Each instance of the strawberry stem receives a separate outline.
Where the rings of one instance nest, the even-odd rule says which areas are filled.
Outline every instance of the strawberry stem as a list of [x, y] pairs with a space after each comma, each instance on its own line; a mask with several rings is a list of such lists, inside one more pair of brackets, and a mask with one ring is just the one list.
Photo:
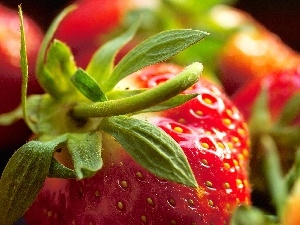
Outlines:
[[165, 101], [179, 94], [194, 84], [199, 80], [203, 67], [201, 63], [194, 63], [186, 67], [184, 71], [179, 74], [174, 78], [163, 83], [154, 88], [130, 97], [102, 102], [92, 103], [79, 104], [74, 107], [72, 113], [75, 118], [100, 117], [105, 117], [112, 116], [123, 115], [131, 113], [142, 110]]

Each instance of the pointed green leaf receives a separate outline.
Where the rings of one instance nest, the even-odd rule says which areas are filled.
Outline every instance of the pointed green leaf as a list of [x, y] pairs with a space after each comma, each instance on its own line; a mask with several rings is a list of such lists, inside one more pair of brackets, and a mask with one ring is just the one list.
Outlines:
[[63, 178], [67, 179], [76, 178], [76, 176], [75, 171], [65, 166], [59, 162], [53, 157], [51, 161], [50, 167], [48, 173], [47, 177]]
[[0, 182], [0, 224], [11, 224], [23, 215], [35, 199], [41, 188], [47, 175], [54, 152], [58, 147], [61, 144], [67, 140], [64, 136], [52, 141], [48, 142], [32, 141], [27, 143], [18, 149], [13, 155], [4, 169]]
[[268, 135], [265, 135], [261, 137], [261, 145], [265, 155], [264, 156], [264, 166], [266, 178], [269, 190], [270, 190], [271, 196], [277, 212], [277, 214], [280, 218], [283, 212], [287, 197], [287, 188], [283, 175], [280, 160], [278, 153], [278, 150], [275, 142], [272, 137]]
[[21, 40], [20, 59], [20, 63], [22, 74], [22, 86], [21, 95], [22, 111], [24, 120], [27, 125], [31, 128], [32, 125], [28, 119], [27, 110], [27, 97], [28, 81], [29, 77], [28, 76], [28, 62], [26, 50], [26, 44], [24, 26], [23, 15], [21, 6], [20, 5], [18, 6], [19, 10], [20, 26], [21, 36]]
[[49, 81], [52, 81], [52, 83], [56, 83], [55, 82], [51, 76], [50, 78], [48, 73], [44, 73], [44, 65], [46, 54], [49, 44], [51, 41], [60, 23], [66, 15], [76, 8], [76, 6], [75, 5], [71, 5], [67, 7], [54, 19], [54, 20], [47, 31], [41, 45], [37, 59], [36, 66], [36, 74], [39, 81], [42, 86], [47, 92], [53, 94], [51, 95], [55, 96], [55, 88], [52, 87], [52, 84], [49, 84]]
[[70, 49], [66, 44], [55, 39], [50, 46], [48, 51], [44, 69], [47, 70], [47, 73], [50, 78], [52, 87], [55, 91], [55, 93], [49, 93], [57, 98], [61, 98], [65, 95], [74, 93], [76, 90], [70, 81], [70, 79], [77, 70], [77, 67]]
[[100, 87], [96, 81], [86, 72], [80, 68], [76, 71], [76, 73], [72, 76], [71, 80], [78, 90], [86, 97], [94, 102], [101, 102], [106, 101], [108, 100], [104, 93], [102, 91]]
[[103, 91], [106, 92], [112, 89], [120, 80], [129, 75], [147, 66], [155, 64], [166, 60], [182, 51], [192, 45], [196, 43], [208, 35], [207, 33], [202, 31], [189, 29], [183, 29], [181, 30], [174, 30], [164, 31], [154, 36], [149, 38], [143, 42], [138, 45], [125, 56], [123, 58], [116, 66], [108, 79], [103, 87]]
[[287, 187], [289, 191], [291, 190], [295, 183], [300, 177], [300, 147], [298, 147], [296, 153], [295, 160], [293, 165], [286, 175], [285, 176], [285, 180]]
[[119, 50], [127, 43], [133, 38], [140, 23], [137, 19], [134, 24], [128, 29], [128, 31], [116, 38], [108, 42], [101, 47], [93, 56], [86, 69], [87, 73], [91, 76], [101, 85], [102, 85], [111, 73], [113, 68], [115, 58]]
[[194, 187], [197, 187], [197, 183], [184, 153], [180, 146], [169, 136], [159, 128], [147, 122], [130, 117], [124, 116], [118, 116], [114, 117], [110, 117], [104, 118], [100, 124], [100, 129], [113, 136], [136, 161], [138, 163], [152, 173], [163, 179], [165, 179], [183, 184]]
[[68, 140], [67, 144], [68, 150], [72, 157], [77, 178], [81, 179], [93, 176], [96, 172], [100, 170], [103, 164], [101, 156], [101, 150], [102, 146], [101, 145], [102, 137], [100, 132], [93, 132], [91, 133], [73, 133], [68, 135]]

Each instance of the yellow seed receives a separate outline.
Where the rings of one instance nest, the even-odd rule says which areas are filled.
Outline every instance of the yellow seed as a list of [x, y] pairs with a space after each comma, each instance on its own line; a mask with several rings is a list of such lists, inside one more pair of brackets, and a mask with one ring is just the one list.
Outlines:
[[236, 184], [238, 188], [243, 188], [243, 184], [242, 180], [238, 179], [236, 179]]
[[197, 114], [195, 115], [202, 116], [203, 114], [203, 112], [199, 110], [198, 109], [195, 113]]
[[233, 111], [229, 109], [226, 109], [227, 116], [228, 115], [231, 117], [233, 115]]
[[173, 128], [174, 131], [179, 133], [183, 133], [183, 129], [180, 127], [177, 126]]
[[211, 187], [210, 188], [213, 186], [212, 182], [208, 181], [205, 182], [207, 183], [205, 183], [207, 187]]
[[142, 222], [146, 223], [147, 221], [147, 219], [145, 215], [142, 215], [141, 218]]
[[127, 181], [121, 181], [121, 185], [123, 188], [127, 188], [128, 186], [128, 185]]
[[208, 200], [208, 204], [211, 206], [215, 205], [214, 204], [212, 200]]
[[223, 120], [223, 124], [227, 126], [231, 125], [232, 121], [230, 119], [226, 118], [224, 119]]
[[241, 128], [237, 128], [239, 129], [237, 130], [240, 135], [243, 136], [244, 136], [246, 132], [245, 131], [245, 130]]
[[217, 144], [220, 148], [225, 149], [225, 145], [221, 142], [217, 142]]
[[169, 199], [168, 202], [173, 206], [175, 206], [175, 200], [173, 199]]
[[143, 176], [141, 172], [137, 172], [136, 175], [138, 178], [143, 178]]
[[201, 145], [203, 148], [208, 149], [209, 147], [209, 145], [207, 143], [203, 142], [202, 141]]
[[229, 148], [229, 149], [233, 149], [234, 146], [233, 145], [231, 142], [228, 142], [227, 145]]
[[208, 98], [204, 98], [203, 101], [207, 104], [211, 105], [212, 104], [212, 100]]
[[233, 162], [236, 167], [240, 166], [239, 165], [239, 162], [235, 159], [234, 158]]
[[178, 121], [178, 122], [183, 124], [186, 123], [186, 120], [182, 118], [181, 117]]
[[230, 169], [230, 167], [229, 163], [224, 163], [224, 168], [228, 170]]
[[238, 157], [239, 161], [244, 161], [244, 159], [245, 159], [243, 154], [239, 153], [241, 154], [238, 154]]
[[249, 151], [247, 149], [243, 149], [242, 154], [246, 157], [250, 156], [249, 155]]
[[189, 205], [193, 206], [194, 205], [194, 201], [192, 199], [188, 199], [188, 201], [187, 201]]
[[175, 220], [171, 220], [170, 223], [172, 225], [176, 225], [176, 221]]
[[239, 143], [240, 142], [238, 137], [233, 137], [232, 140], [234, 143]]
[[153, 200], [149, 197], [147, 199], [148, 204], [153, 205], [154, 205], [154, 204]]
[[100, 192], [98, 191], [99, 190], [95, 191], [95, 196], [98, 197], [100, 196]]
[[230, 184], [226, 182], [223, 184], [223, 185], [225, 189], [229, 189], [230, 188]]
[[206, 159], [202, 159], [202, 161], [201, 161], [203, 165], [208, 166], [208, 161]]
[[117, 204], [117, 207], [122, 210], [124, 206], [122, 202], [119, 201]]

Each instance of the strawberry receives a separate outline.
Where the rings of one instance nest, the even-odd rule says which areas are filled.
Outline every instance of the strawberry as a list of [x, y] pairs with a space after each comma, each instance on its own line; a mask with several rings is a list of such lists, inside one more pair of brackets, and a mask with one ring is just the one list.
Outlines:
[[244, 18], [244, 24], [240, 30], [234, 34], [227, 40], [220, 53], [219, 60], [219, 64], [220, 77], [227, 93], [231, 95], [235, 92], [242, 86], [255, 79], [255, 78], [263, 76], [268, 73], [279, 70], [290, 69], [296, 67], [300, 64], [300, 55], [281, 40], [279, 36], [269, 30], [257, 21], [250, 15], [243, 11], [233, 9], [234, 13], [232, 14], [242, 14], [238, 17]]
[[[136, 163], [112, 137], [108, 136], [104, 138], [103, 149], [104, 168], [92, 178], [83, 181], [69, 180], [63, 180], [55, 178], [47, 178], [44, 186], [37, 199], [26, 215], [28, 224], [90, 224], [214, 224], [228, 223], [232, 210], [241, 203], [249, 204], [250, 192], [247, 176], [247, 161], [249, 157], [246, 126], [241, 116], [228, 98], [215, 86], [209, 81], [203, 79], [185, 93], [198, 93], [199, 96], [176, 108], [162, 112], [143, 115], [139, 116], [159, 127], [172, 137], [180, 145], [188, 159], [196, 178], [199, 188], [195, 189], [160, 179], [153, 175]], [[144, 69], [133, 74], [121, 83], [122, 88], [152, 88], [181, 72], [182, 68], [169, 64], [158, 64]]]
[[[253, 157], [250, 164], [251, 170], [251, 183], [253, 183], [253, 202], [260, 201], [256, 204], [264, 204], [266, 208], [271, 206], [266, 204], [270, 196], [265, 184], [265, 176], [262, 172], [262, 167], [264, 158], [261, 143], [261, 138], [265, 135], [269, 135], [273, 140], [277, 148], [280, 161], [280, 167], [282, 167], [282, 173], [287, 176], [295, 160], [295, 152], [298, 148], [300, 143], [298, 138], [299, 130], [299, 101], [298, 93], [300, 89], [299, 83], [300, 75], [300, 68], [296, 69], [281, 70], [266, 75], [255, 80], [239, 90], [233, 97], [233, 101], [242, 113], [249, 124], [250, 133], [252, 138], [252, 145]], [[259, 196], [257, 200], [255, 196]]]
[[[18, 13], [4, 5], [0, 3], [0, 59], [0, 114], [9, 112], [18, 107], [21, 102], [21, 82], [22, 78], [19, 64], [20, 58], [20, 43], [19, 20]], [[34, 65], [37, 53], [43, 37], [43, 32], [36, 23], [27, 16], [25, 16], [24, 21], [26, 25], [26, 30], [25, 32], [28, 37], [27, 45], [28, 59], [30, 64], [29, 69], [30, 76], [28, 93], [41, 93], [42, 90], [35, 78]], [[22, 120], [14, 124], [0, 122], [0, 151], [11, 151], [25, 143], [26, 139], [30, 136], [31, 132]]]
[[[93, 56], [86, 69], [77, 68], [69, 46], [58, 40], [51, 41], [56, 28], [63, 17], [72, 8], [67, 8], [52, 24], [41, 47], [37, 62], [38, 79], [47, 92], [42, 95], [29, 96], [23, 103], [25, 120], [34, 133], [32, 140], [19, 148], [9, 161], [0, 180], [0, 209], [0, 223], [9, 225], [26, 212], [25, 218], [29, 224], [179, 224], [220, 224], [228, 223], [232, 212], [239, 204], [250, 204], [250, 188], [247, 175], [249, 151], [249, 143], [247, 127], [239, 111], [219, 88], [205, 79], [198, 79], [202, 69], [202, 64], [196, 62], [184, 68], [170, 64], [158, 64], [207, 36], [207, 32], [188, 29], [164, 31], [140, 43], [114, 66], [114, 59], [117, 53], [133, 36], [139, 24], [133, 24], [125, 33], [102, 46]], [[24, 55], [24, 39], [22, 39], [22, 65], [24, 82], [26, 82], [26, 59]]]
[[121, 25], [126, 13], [134, 7], [133, 0], [128, 0], [124, 1], [120, 0], [115, 1], [107, 0], [76, 0], [77, 8], [67, 16], [60, 25], [55, 35], [56, 38], [66, 43], [71, 47], [78, 65], [84, 67], [86, 66], [95, 51], [103, 42], [103, 36], [108, 34]]

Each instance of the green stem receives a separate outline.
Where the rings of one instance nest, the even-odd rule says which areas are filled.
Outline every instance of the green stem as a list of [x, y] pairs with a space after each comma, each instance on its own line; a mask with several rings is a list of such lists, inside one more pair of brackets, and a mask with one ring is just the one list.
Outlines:
[[73, 116], [76, 118], [99, 117], [104, 117], [122, 115], [142, 110], [165, 101], [179, 94], [196, 83], [199, 79], [203, 69], [202, 63], [193, 63], [187, 67], [179, 74], [172, 79], [165, 82], [152, 89], [146, 91], [135, 95], [130, 97], [102, 102], [80, 104], [76, 105], [73, 109]]

